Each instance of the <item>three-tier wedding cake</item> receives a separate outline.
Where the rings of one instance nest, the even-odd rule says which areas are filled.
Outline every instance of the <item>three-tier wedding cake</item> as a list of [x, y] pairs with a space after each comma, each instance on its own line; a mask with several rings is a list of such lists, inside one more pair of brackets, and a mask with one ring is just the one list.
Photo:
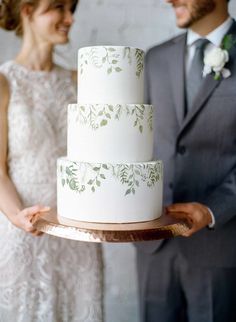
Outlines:
[[58, 159], [57, 176], [58, 180], [57, 187], [58, 212], [59, 216], [80, 221], [103, 223], [122, 223], [148, 221], [158, 218], [162, 213], [163, 166], [161, 161], [152, 161], [153, 153], [153, 107], [144, 103], [143, 87], [144, 53], [141, 49], [117, 46], [96, 46], [81, 48], [78, 53], [78, 103], [69, 105], [68, 110], [68, 132], [67, 145], [68, 151], [67, 158]]

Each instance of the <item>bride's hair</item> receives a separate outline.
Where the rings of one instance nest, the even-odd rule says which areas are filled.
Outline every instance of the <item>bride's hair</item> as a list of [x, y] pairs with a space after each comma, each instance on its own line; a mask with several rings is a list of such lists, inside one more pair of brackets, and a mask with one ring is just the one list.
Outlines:
[[[32, 6], [33, 10], [35, 10], [39, 4], [40, 0], [0, 0], [0, 27], [6, 30], [11, 31], [15, 31], [16, 35], [21, 36], [22, 36], [23, 32], [21, 16], [21, 9], [24, 5], [28, 4]], [[71, 10], [73, 14], [76, 9], [76, 5], [77, 7], [78, 0], [72, 0], [72, 6]], [[48, 0], [49, 4], [49, 8], [55, 3], [59, 1], [57, 0]]]

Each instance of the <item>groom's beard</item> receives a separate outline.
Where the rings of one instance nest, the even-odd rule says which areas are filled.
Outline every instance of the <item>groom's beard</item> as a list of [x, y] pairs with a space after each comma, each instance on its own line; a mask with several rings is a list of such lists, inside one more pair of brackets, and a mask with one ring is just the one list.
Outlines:
[[211, 13], [215, 10], [216, 6], [215, 0], [186, 0], [186, 7], [188, 11], [188, 16], [186, 16], [186, 19], [182, 21], [178, 21], [178, 19], [177, 18], [177, 23], [178, 27], [183, 28], [188, 28], [192, 26], [195, 23], [200, 20], [207, 15]]

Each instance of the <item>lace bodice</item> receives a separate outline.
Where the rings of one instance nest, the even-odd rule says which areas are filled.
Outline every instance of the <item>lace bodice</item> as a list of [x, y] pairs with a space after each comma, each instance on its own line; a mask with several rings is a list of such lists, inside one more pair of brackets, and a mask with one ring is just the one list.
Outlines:
[[[10, 102], [8, 110], [8, 125], [9, 129], [8, 156], [9, 173], [18, 189], [20, 194], [26, 205], [42, 202], [55, 206], [55, 187], [51, 199], [47, 196], [43, 196], [38, 201], [36, 196], [29, 196], [26, 186], [30, 184], [51, 185], [56, 185], [56, 160], [58, 157], [66, 154], [66, 132], [67, 106], [69, 102], [75, 102], [76, 98], [76, 94], [75, 85], [72, 80], [70, 71], [65, 70], [58, 66], [54, 66], [52, 72], [40, 72], [30, 71], [26, 68], [12, 61], [10, 61], [0, 67], [0, 72], [3, 72], [7, 77], [9, 82], [11, 94]], [[23, 184], [24, 189], [21, 188]]]
[[[36, 238], [15, 227], [6, 219], [4, 215], [0, 214], [0, 322], [83, 322], [102, 322], [102, 260], [100, 247], [94, 244], [76, 242], [45, 235], [40, 238]], [[39, 203], [53, 207], [56, 205], [56, 161], [58, 157], [66, 154], [67, 104], [76, 102], [76, 90], [70, 72], [58, 66], [54, 66], [52, 72], [39, 72], [31, 71], [15, 62], [11, 61], [0, 66], [0, 70], [8, 79], [11, 94], [8, 109], [8, 158], [9, 174], [25, 206], [31, 206]]]

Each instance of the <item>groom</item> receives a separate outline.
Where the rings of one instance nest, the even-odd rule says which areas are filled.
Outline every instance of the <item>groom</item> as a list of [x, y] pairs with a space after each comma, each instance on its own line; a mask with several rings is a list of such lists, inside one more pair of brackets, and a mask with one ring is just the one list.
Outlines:
[[[164, 202], [167, 214], [180, 219], [186, 219], [192, 227], [188, 233], [183, 236], [164, 241], [140, 244], [137, 248], [137, 257], [142, 321], [149, 322], [236, 322], [236, 316], [236, 134], [236, 22], [228, 16], [228, 0], [165, 0], [172, 5], [176, 15], [177, 25], [181, 28], [187, 28], [187, 32], [163, 44], [150, 49], [146, 57], [146, 66], [147, 102], [154, 105], [156, 113], [154, 118], [155, 126], [155, 149], [156, 157], [164, 161]], [[218, 69], [203, 77], [203, 69], [209, 73], [214, 64], [219, 65]], [[222, 45], [226, 47], [228, 53], [214, 49]], [[208, 69], [204, 68], [203, 58], [207, 56]], [[226, 63], [228, 54], [230, 60]]]

